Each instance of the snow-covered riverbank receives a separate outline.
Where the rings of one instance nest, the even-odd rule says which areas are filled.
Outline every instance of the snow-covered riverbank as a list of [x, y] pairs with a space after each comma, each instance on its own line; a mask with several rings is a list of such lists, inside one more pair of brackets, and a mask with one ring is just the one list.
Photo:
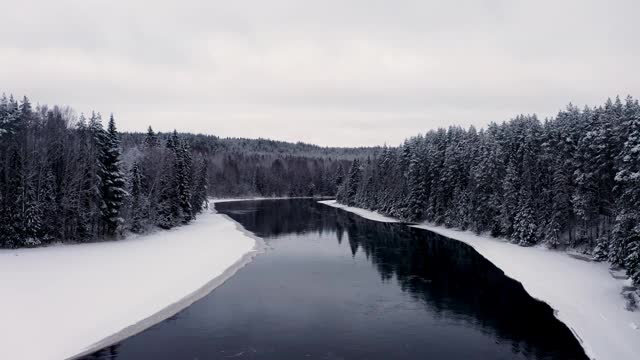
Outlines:
[[[628, 280], [617, 278], [609, 271], [608, 264], [591, 262], [573, 257], [568, 254], [539, 247], [527, 248], [489, 237], [427, 224], [416, 225], [416, 226], [468, 244], [499, 268], [508, 276], [520, 282], [531, 296], [547, 303], [556, 311], [556, 317], [571, 328], [590, 358], [601, 360], [640, 360], [640, 311], [631, 312], [626, 309], [626, 301], [621, 295], [622, 288], [630, 284]], [[398, 222], [397, 220], [368, 210], [344, 206], [333, 201], [321, 201], [321, 203], [348, 211], [371, 220], [389, 222]]]
[[234, 221], [211, 210], [202, 214], [191, 225], [139, 236], [132, 236], [120, 241], [75, 245], [60, 245], [43, 248], [0, 251], [0, 285], [2, 289], [0, 300], [0, 359], [27, 360], [63, 359], [103, 347], [144, 329], [174, 314], [208, 293], [250, 260], [259, 250], [262, 243], [247, 235]]

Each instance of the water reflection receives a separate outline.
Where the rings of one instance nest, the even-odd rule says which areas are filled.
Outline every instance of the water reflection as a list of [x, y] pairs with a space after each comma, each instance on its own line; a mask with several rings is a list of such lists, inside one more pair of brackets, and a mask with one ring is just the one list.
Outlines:
[[86, 359], [219, 359], [232, 357], [258, 359], [297, 359], [301, 358], [340, 359], [587, 359], [578, 343], [567, 328], [556, 319], [548, 306], [529, 297], [520, 284], [510, 279], [468, 246], [427, 231], [396, 224], [372, 222], [351, 214], [306, 200], [217, 203], [216, 208], [239, 222], [248, 230], [264, 238], [273, 250], [259, 257], [216, 291], [176, 316], [174, 320], [161, 323], [101, 354], [96, 353]]

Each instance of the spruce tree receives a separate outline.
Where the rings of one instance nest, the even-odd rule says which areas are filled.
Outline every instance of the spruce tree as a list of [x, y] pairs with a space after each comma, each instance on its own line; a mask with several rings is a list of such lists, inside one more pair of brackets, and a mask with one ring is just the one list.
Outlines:
[[32, 247], [40, 245], [42, 241], [43, 222], [42, 217], [43, 215], [41, 205], [38, 200], [37, 194], [33, 184], [29, 181], [24, 192], [25, 199], [22, 217], [22, 225], [20, 231], [20, 245], [24, 247]]
[[[164, 229], [170, 229], [176, 225], [176, 214], [178, 213], [179, 205], [177, 199], [177, 192], [175, 187], [174, 174], [174, 167], [171, 161], [167, 161], [164, 166], [159, 182], [159, 192], [157, 208], [157, 221], [156, 225]], [[173, 154], [169, 155], [173, 157]]]
[[355, 205], [355, 199], [360, 184], [361, 176], [361, 171], [360, 162], [358, 159], [354, 159], [351, 165], [349, 172], [348, 177], [345, 183], [345, 187], [346, 191], [345, 193], [346, 203], [349, 205]]
[[535, 215], [532, 206], [532, 196], [530, 186], [526, 185], [521, 188], [519, 195], [520, 203], [514, 218], [513, 225], [513, 231], [511, 237], [513, 241], [521, 245], [526, 246], [534, 245], [536, 242], [536, 228], [537, 228]]
[[478, 233], [482, 233], [488, 231], [494, 236], [500, 235], [500, 225], [499, 220], [502, 189], [501, 179], [504, 177], [504, 166], [502, 162], [502, 154], [493, 134], [483, 133], [481, 137], [477, 163], [471, 169], [472, 175], [471, 179], [473, 200], [471, 213], [473, 229]]
[[155, 148], [159, 146], [159, 141], [157, 136], [153, 130], [151, 126], [149, 126], [147, 132], [144, 142], [145, 147], [150, 148]]
[[32, 121], [34, 120], [34, 116], [32, 107], [31, 103], [28, 98], [24, 96], [22, 101], [19, 106], [19, 122], [18, 122], [21, 127], [26, 128], [32, 125]]
[[136, 161], [131, 168], [130, 181], [130, 215], [131, 219], [130, 230], [134, 233], [141, 233], [144, 229], [143, 221], [144, 217], [144, 209], [142, 197], [142, 174], [139, 165]]
[[7, 179], [6, 190], [5, 194], [7, 209], [3, 233], [5, 247], [12, 248], [23, 245], [24, 233], [24, 218], [26, 194], [26, 190], [24, 179], [24, 169], [22, 156], [17, 149], [13, 149], [11, 155], [6, 175]]
[[84, 154], [82, 160], [82, 175], [79, 198], [80, 207], [78, 223], [76, 231], [77, 237], [80, 241], [87, 241], [102, 235], [102, 181], [101, 177], [102, 159], [103, 148], [105, 143], [105, 134], [99, 113], [93, 112], [89, 119], [86, 131], [81, 132], [81, 137], [82, 141], [81, 150]]
[[42, 234], [41, 238], [44, 243], [48, 243], [56, 239], [61, 238], [59, 227], [60, 227], [60, 214], [56, 196], [56, 179], [50, 166], [47, 166], [44, 175], [40, 189], [39, 198], [43, 215]]
[[197, 170], [197, 174], [195, 186], [194, 191], [192, 197], [193, 213], [199, 213], [208, 207], [208, 171], [206, 158], [202, 157], [199, 166]]
[[194, 218], [191, 202], [192, 166], [192, 160], [191, 153], [186, 143], [181, 142], [177, 149], [176, 157], [177, 159], [176, 178], [179, 201], [181, 212], [181, 222], [186, 224]]
[[517, 214], [520, 184], [520, 179], [517, 167], [517, 160], [512, 156], [506, 168], [506, 174], [502, 184], [503, 200], [500, 209], [500, 221], [501, 235], [510, 237], [514, 230], [514, 219]]
[[335, 173], [334, 180], [334, 184], [336, 189], [337, 189], [343, 184], [345, 175], [344, 169], [342, 165], [343, 164], [338, 164], [338, 166]]
[[547, 204], [550, 208], [550, 217], [547, 222], [544, 231], [544, 237], [545, 241], [550, 247], [554, 248], [560, 245], [561, 240], [561, 236], [571, 216], [571, 184], [570, 175], [564, 165], [561, 161], [554, 161], [550, 170], [552, 174], [551, 184], [549, 189], [551, 204]]
[[105, 234], [109, 236], [113, 236], [124, 221], [120, 216], [120, 212], [124, 199], [127, 194], [125, 188], [125, 179], [121, 170], [119, 140], [113, 116], [111, 114], [107, 131], [102, 135], [103, 139], [100, 155], [100, 160], [99, 177], [101, 181], [101, 208], [102, 219], [105, 226]]
[[158, 212], [157, 225], [162, 228], [167, 229], [172, 228], [182, 221], [182, 215], [180, 203], [180, 194], [178, 190], [178, 185], [179, 181], [178, 174], [178, 169], [180, 168], [178, 156], [179, 144], [179, 139], [176, 131], [166, 140], [166, 149], [163, 164], [164, 164], [159, 183]]
[[406, 173], [408, 188], [407, 211], [406, 219], [410, 221], [417, 221], [422, 219], [425, 206], [426, 196], [426, 190], [424, 166], [425, 162], [422, 157], [422, 149], [419, 147], [420, 143], [420, 139], [416, 139], [415, 141], [409, 144], [405, 145], [407, 148], [408, 166], [407, 175]]

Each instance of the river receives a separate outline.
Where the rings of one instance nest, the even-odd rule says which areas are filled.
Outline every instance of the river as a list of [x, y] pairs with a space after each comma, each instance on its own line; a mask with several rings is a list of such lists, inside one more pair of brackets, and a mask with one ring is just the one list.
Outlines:
[[307, 199], [230, 202], [215, 204], [218, 212], [226, 214], [251, 232], [265, 240], [266, 251], [210, 294], [174, 316], [128, 339], [83, 358], [87, 360], [172, 359], [450, 359], [587, 359], [580, 345], [569, 329], [555, 318], [549, 306], [530, 297], [519, 283], [511, 279], [467, 245], [424, 230], [411, 228], [401, 224], [375, 222]]

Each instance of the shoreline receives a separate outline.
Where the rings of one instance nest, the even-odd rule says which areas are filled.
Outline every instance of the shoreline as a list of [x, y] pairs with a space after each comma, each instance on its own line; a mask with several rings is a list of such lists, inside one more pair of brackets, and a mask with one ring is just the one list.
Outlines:
[[[255, 241], [253, 249], [246, 253], [239, 259], [221, 274], [215, 277], [198, 289], [176, 302], [170, 304], [159, 311], [95, 343], [88, 347], [80, 353], [67, 358], [66, 360], [73, 360], [90, 354], [120, 342], [132, 336], [136, 335], [182, 311], [208, 295], [217, 288], [222, 285], [257, 256], [264, 252], [266, 247], [263, 239], [256, 236], [247, 230], [240, 224], [226, 215], [218, 213], [215, 209], [215, 203], [224, 201], [215, 200], [210, 202], [214, 207], [210, 210], [229, 221], [234, 223], [237, 230]], [[234, 199], [226, 201], [249, 201], [255, 199]]]
[[[634, 360], [640, 358], [640, 311], [627, 311], [621, 292], [630, 280], [616, 278], [606, 263], [589, 262], [571, 257], [569, 253], [551, 250], [540, 247], [522, 247], [503, 240], [425, 223], [405, 225], [433, 232], [452, 240], [465, 243], [498, 268], [508, 277], [521, 284], [529, 296], [547, 304], [554, 312], [554, 316], [572, 332], [589, 358], [595, 360]], [[318, 202], [375, 221], [401, 223], [401, 221], [369, 210], [346, 206], [332, 200]]]

